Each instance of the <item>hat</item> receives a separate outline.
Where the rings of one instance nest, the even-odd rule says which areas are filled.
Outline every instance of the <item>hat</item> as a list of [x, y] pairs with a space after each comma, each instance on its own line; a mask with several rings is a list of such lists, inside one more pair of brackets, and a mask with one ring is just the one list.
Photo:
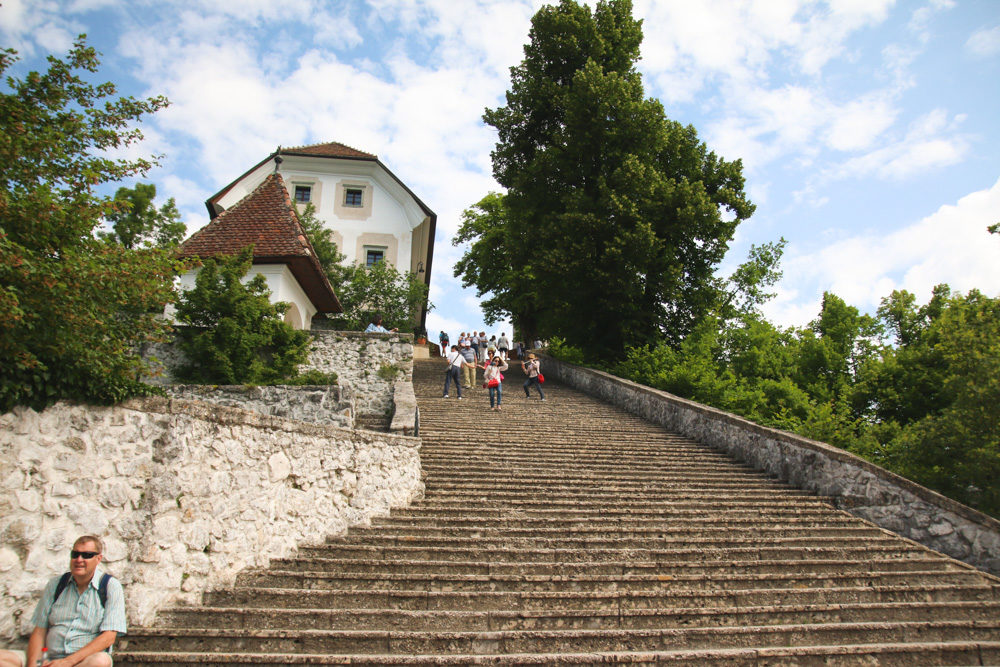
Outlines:
[[533, 353], [529, 353], [528, 355], [528, 359], [531, 360], [535, 359], [536, 358], [534, 354]]

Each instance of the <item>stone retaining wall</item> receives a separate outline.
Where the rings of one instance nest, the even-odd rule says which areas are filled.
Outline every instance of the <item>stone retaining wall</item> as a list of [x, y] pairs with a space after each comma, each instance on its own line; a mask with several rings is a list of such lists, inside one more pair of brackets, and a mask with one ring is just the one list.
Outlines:
[[359, 332], [310, 331], [314, 338], [308, 362], [302, 370], [315, 369], [324, 372], [337, 372], [339, 385], [352, 389], [355, 415], [386, 415], [392, 413], [394, 386], [397, 381], [412, 382], [413, 334], [368, 334]]
[[[299, 370], [305, 371], [315, 369], [327, 373], [336, 372], [341, 393], [340, 398], [350, 404], [351, 420], [361, 415], [393, 416], [395, 387], [397, 382], [412, 383], [413, 335], [396, 333], [382, 334], [371, 334], [360, 332], [312, 330], [313, 340], [308, 360]], [[156, 356], [159, 375], [145, 380], [166, 387], [176, 382], [172, 371], [184, 362], [184, 356], [177, 346], [172, 344], [149, 345], [144, 351], [145, 356]], [[407, 417], [411, 426], [415, 421], [415, 413]], [[288, 400], [294, 402], [294, 398], [290, 395]]]
[[132, 400], [113, 408], [58, 404], [40, 413], [24, 408], [0, 416], [0, 638], [10, 640], [30, 630], [30, 615], [45, 582], [68, 567], [68, 552], [75, 537], [87, 533], [106, 536], [105, 566], [125, 584], [130, 622], [148, 625], [161, 605], [176, 600], [199, 601], [202, 591], [231, 584], [237, 572], [249, 566], [266, 567], [271, 559], [292, 556], [300, 544], [314, 544], [423, 496], [417, 438], [296, 422], [237, 409], [184, 400], [153, 398]]
[[579, 367], [548, 357], [542, 357], [543, 374], [700, 442], [710, 445], [795, 486], [832, 498], [838, 507], [887, 529], [993, 574], [1000, 574], [1000, 522], [990, 517], [899, 476], [841, 449], [787, 432], [761, 426], [734, 415], [598, 371]]
[[173, 398], [201, 401], [224, 406], [250, 410], [261, 414], [317, 424], [333, 425], [342, 428], [351, 428], [354, 424], [352, 405], [342, 394], [350, 394], [335, 385], [289, 386], [284, 385], [266, 386], [251, 386], [239, 385], [227, 386], [205, 385], [168, 385], [163, 388]]

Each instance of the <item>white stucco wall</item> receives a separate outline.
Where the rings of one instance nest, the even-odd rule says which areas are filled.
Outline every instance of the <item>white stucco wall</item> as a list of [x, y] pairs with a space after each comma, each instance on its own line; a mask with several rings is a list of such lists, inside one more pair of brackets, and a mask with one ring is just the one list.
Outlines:
[[[421, 257], [413, 258], [413, 232], [426, 218], [425, 213], [400, 184], [391, 177], [376, 162], [361, 160], [311, 159], [284, 155], [279, 171], [293, 201], [295, 184], [311, 185], [318, 217], [331, 229], [339, 234], [338, 244], [347, 264], [365, 261], [364, 246], [378, 246], [387, 247], [386, 259], [403, 271], [409, 271]], [[270, 174], [274, 172], [274, 163], [269, 161], [259, 167], [233, 186], [217, 203], [228, 209], [250, 193]], [[350, 211], [346, 216], [337, 214], [337, 203], [343, 196], [342, 186], [346, 184], [363, 186], [366, 198], [371, 197], [370, 213], [360, 219], [355, 211]], [[378, 236], [390, 235], [395, 241], [389, 242]]]

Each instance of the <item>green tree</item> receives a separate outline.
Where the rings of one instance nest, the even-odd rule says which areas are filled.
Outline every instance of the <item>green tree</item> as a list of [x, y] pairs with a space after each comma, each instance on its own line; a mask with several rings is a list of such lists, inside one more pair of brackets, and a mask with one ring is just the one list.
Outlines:
[[[889, 445], [888, 460], [891, 467], [905, 476], [962, 502], [1000, 516], [1000, 401], [1000, 299], [986, 297], [975, 289], [967, 294], [948, 298], [927, 325], [919, 340], [898, 351], [896, 362], [902, 369], [898, 379], [926, 388], [936, 381], [940, 387], [931, 394], [933, 401], [922, 397], [908, 410], [899, 410], [895, 416], [902, 420], [900, 433]], [[947, 290], [938, 287], [935, 298]]]
[[241, 281], [252, 266], [252, 245], [236, 256], [205, 260], [196, 278], [195, 287], [182, 292], [176, 307], [178, 321], [188, 327], [179, 330], [179, 342], [189, 361], [179, 370], [179, 376], [186, 381], [213, 384], [268, 384], [281, 382], [296, 377], [298, 365], [306, 360], [311, 339], [307, 332], [295, 330], [281, 319], [288, 304], [269, 302], [270, 291], [263, 276], [257, 275], [245, 284]]
[[[158, 250], [131, 250], [107, 245], [93, 236], [102, 219], [114, 211], [115, 203], [97, 193], [98, 186], [143, 174], [155, 163], [151, 160], [107, 157], [142, 139], [136, 122], [168, 104], [163, 96], [142, 100], [117, 96], [113, 83], [90, 84], [84, 75], [98, 71], [98, 56], [81, 35], [65, 59], [50, 56], [45, 73], [31, 72], [22, 79], [7, 75], [0, 99], [0, 374], [0, 411], [21, 404], [41, 407], [62, 397], [107, 403], [152, 390], [138, 380], [147, 369], [137, 351], [142, 342], [161, 338], [168, 327], [156, 316], [173, 297], [172, 278], [177, 268], [169, 256]], [[0, 49], [0, 75], [16, 61], [16, 51]]]
[[343, 264], [345, 257], [339, 250], [333, 238], [331, 229], [323, 225], [322, 221], [317, 217], [315, 205], [310, 201], [298, 215], [300, 221], [316, 253], [317, 258], [325, 274], [339, 297], [339, 287], [345, 282], [351, 280], [353, 273], [354, 267]]
[[434, 305], [427, 302], [428, 286], [412, 272], [402, 273], [386, 261], [382, 261], [369, 266], [357, 266], [352, 268], [349, 281], [342, 283], [339, 288], [338, 297], [344, 310], [344, 314], [331, 316], [336, 326], [351, 330], [364, 329], [374, 315], [381, 315], [385, 328], [397, 328], [402, 331], [413, 331], [418, 323], [417, 318], [421, 308], [426, 302], [428, 312]]
[[[505, 235], [514, 273], [527, 296], [518, 305], [532, 307], [537, 332], [522, 324], [525, 334], [556, 335], [602, 356], [621, 357], [627, 343], [653, 343], [663, 335], [675, 345], [717, 301], [717, 285], [712, 276], [737, 225], [754, 211], [745, 197], [740, 163], [720, 160], [699, 141], [695, 129], [667, 120], [660, 102], [645, 98], [640, 76], [635, 67], [642, 39], [641, 22], [632, 18], [629, 0], [599, 1], [594, 11], [573, 1], [565, 0], [536, 12], [522, 63], [513, 68], [505, 105], [485, 112], [484, 120], [499, 132], [493, 156], [494, 177], [507, 189]], [[471, 254], [482, 254], [479, 237], [472, 244]], [[487, 292], [470, 273], [464, 279]]]
[[[493, 324], [509, 314], [517, 331], [537, 331], [537, 322], [534, 317], [537, 310], [532, 286], [531, 254], [522, 252], [531, 246], [526, 243], [522, 244], [511, 238], [512, 227], [507, 224], [506, 196], [492, 191], [476, 204], [463, 212], [461, 225], [451, 243], [456, 246], [469, 245], [467, 250], [455, 265], [454, 275], [462, 278], [463, 287], [476, 286], [478, 297], [489, 296], [479, 303], [487, 323]], [[514, 259], [520, 256], [517, 268]]]
[[182, 241], [186, 232], [186, 226], [181, 220], [174, 198], [170, 198], [164, 205], [157, 209], [154, 204], [156, 193], [156, 185], [139, 183], [133, 188], [121, 187], [117, 191], [113, 201], [115, 209], [107, 215], [106, 221], [111, 226], [111, 230], [98, 232], [98, 236], [106, 241], [118, 243], [129, 249], [145, 246], [152, 246], [164, 248], [173, 248]]

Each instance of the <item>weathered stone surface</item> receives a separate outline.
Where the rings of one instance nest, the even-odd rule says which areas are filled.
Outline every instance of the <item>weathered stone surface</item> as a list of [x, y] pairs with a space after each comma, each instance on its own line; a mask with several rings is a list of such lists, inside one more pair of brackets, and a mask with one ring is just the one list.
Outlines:
[[202, 401], [224, 406], [240, 408], [268, 415], [312, 423], [333, 425], [348, 428], [352, 426], [352, 403], [342, 398], [342, 389], [338, 386], [247, 386], [172, 385], [164, 388], [171, 397]]
[[[0, 618], [20, 620], [0, 625], [1, 640], [29, 631], [30, 615], [40, 591], [50, 577], [66, 569], [68, 547], [79, 534], [94, 533], [105, 537], [108, 569], [125, 584], [130, 622], [150, 623], [157, 608], [168, 601], [198, 599], [203, 591], [231, 583], [238, 571], [249, 566], [266, 566], [271, 559], [293, 555], [300, 544], [315, 544], [354, 525], [363, 524], [422, 495], [418, 439], [300, 422], [203, 402], [154, 398], [134, 400], [113, 408], [58, 404], [40, 413], [21, 408], [0, 418], [0, 470], [5, 471], [4, 512], [0, 514]], [[45, 433], [48, 446], [38, 445]]]
[[992, 518], [838, 448], [784, 431], [760, 426], [738, 416], [598, 371], [578, 367], [547, 357], [542, 358], [543, 372], [548, 376], [691, 438], [714, 447], [794, 485], [834, 498], [841, 508], [894, 532], [991, 573], [1000, 574], [1000, 522]]
[[162, 385], [174, 396], [252, 410], [263, 414], [311, 422], [351, 427], [359, 416], [399, 416], [392, 432], [408, 434], [416, 431], [416, 405], [407, 401], [405, 387], [400, 397], [404, 403], [394, 409], [394, 397], [399, 381], [409, 385], [412, 380], [413, 337], [409, 334], [374, 334], [312, 330], [313, 342], [309, 358], [302, 370], [316, 369], [326, 373], [336, 372], [338, 385], [333, 387], [220, 387], [172, 385], [173, 377], [171, 371], [183, 363], [183, 357], [177, 346], [160, 344], [145, 349], [146, 358], [157, 358], [161, 375], [145, 380]]

